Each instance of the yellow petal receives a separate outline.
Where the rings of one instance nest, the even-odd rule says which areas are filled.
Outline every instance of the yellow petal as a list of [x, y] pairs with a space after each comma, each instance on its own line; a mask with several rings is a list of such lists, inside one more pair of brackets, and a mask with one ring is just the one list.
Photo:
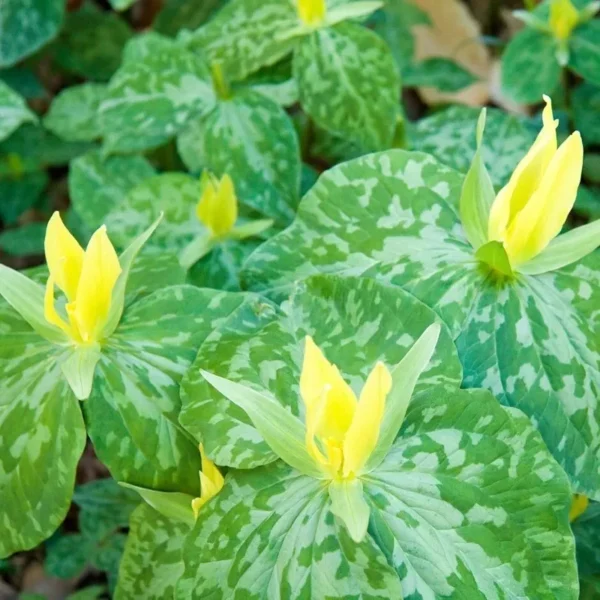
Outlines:
[[557, 142], [556, 133], [557, 121], [554, 120], [550, 97], [544, 96], [546, 106], [543, 112], [543, 127], [536, 140], [526, 155], [517, 166], [509, 182], [498, 194], [491, 208], [488, 226], [488, 241], [504, 241], [507, 229], [511, 222], [524, 207], [538, 187], [557, 149]]
[[351, 388], [344, 380], [336, 367], [328, 361], [309, 335], [305, 342], [305, 350], [302, 371], [300, 379], [300, 392], [306, 408], [306, 416], [307, 428], [314, 429], [315, 435], [324, 440], [331, 438], [341, 442], [352, 420], [356, 405], [356, 398]]
[[345, 478], [357, 475], [364, 465], [374, 449], [377, 443], [385, 406], [385, 400], [391, 388], [392, 382], [391, 375], [383, 363], [378, 362], [370, 374], [361, 393], [359, 402], [351, 425], [344, 440], [343, 453], [344, 459], [343, 474]]
[[67, 305], [67, 312], [71, 320], [77, 328], [84, 342], [95, 341], [108, 315], [112, 298], [112, 292], [121, 270], [117, 254], [106, 233], [106, 227], [102, 226], [93, 235], [86, 249], [75, 301]]
[[219, 237], [226, 235], [234, 227], [238, 214], [238, 204], [233, 182], [226, 173], [218, 183], [212, 176], [205, 172], [202, 179], [202, 195], [196, 210], [199, 219], [211, 232], [214, 236]]
[[580, 494], [573, 494], [572, 502], [569, 513], [569, 521], [572, 522], [582, 515], [588, 508], [589, 502], [588, 498], [584, 495]]
[[524, 208], [515, 218], [507, 230], [504, 244], [512, 265], [515, 266], [523, 263], [540, 253], [561, 230], [575, 201], [581, 178], [583, 161], [583, 145], [579, 132], [575, 132], [564, 142], [555, 154], [538, 189]]
[[326, 12], [326, 0], [297, 0], [297, 10], [299, 19], [306, 25], [315, 25], [320, 24], [324, 20]]
[[84, 251], [63, 223], [59, 213], [55, 212], [50, 219], [47, 226], [45, 240], [45, 254], [50, 274], [56, 284], [66, 295], [69, 301], [73, 301], [75, 297], [84, 259]]
[[566, 40], [577, 25], [579, 20], [579, 13], [576, 7], [572, 4], [571, 0], [552, 0], [550, 7], [550, 12], [549, 25], [555, 37], [560, 40]]
[[196, 519], [200, 510], [203, 505], [220, 492], [224, 484], [224, 478], [214, 463], [205, 455], [203, 446], [201, 443], [200, 451], [202, 462], [202, 471], [199, 472], [201, 488], [201, 496], [192, 501], [192, 507]]
[[54, 280], [52, 275], [50, 275], [47, 281], [44, 300], [44, 314], [45, 318], [49, 323], [58, 327], [70, 336], [73, 336], [73, 332], [71, 328], [59, 315], [55, 308], [54, 295]]

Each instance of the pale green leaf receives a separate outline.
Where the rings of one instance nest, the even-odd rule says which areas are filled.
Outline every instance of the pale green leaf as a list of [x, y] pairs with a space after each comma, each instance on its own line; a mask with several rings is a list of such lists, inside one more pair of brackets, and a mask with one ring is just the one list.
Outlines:
[[100, 347], [97, 343], [92, 345], [80, 346], [75, 347], [61, 364], [61, 370], [75, 396], [79, 400], [86, 400], [89, 396], [91, 392], [96, 365], [100, 359], [101, 353]]
[[191, 268], [196, 263], [206, 255], [212, 251], [217, 242], [213, 237], [208, 234], [204, 234], [196, 237], [183, 248], [180, 255], [180, 263], [183, 268], [187, 270]]
[[362, 483], [359, 478], [350, 480], [333, 480], [328, 487], [329, 496], [331, 501], [331, 512], [341, 520], [354, 542], [359, 543], [363, 540], [367, 532], [370, 510], [364, 496]]
[[[122, 482], [121, 485], [129, 489], [136, 491], [148, 505], [168, 519], [186, 524], [191, 528], [195, 524], [195, 519], [192, 504], [194, 497], [188, 494], [177, 492], [166, 492], [140, 487]], [[200, 493], [200, 483], [198, 489], [198, 496]]]
[[243, 240], [249, 237], [258, 236], [266, 230], [273, 226], [273, 221], [270, 219], [260, 219], [247, 222], [237, 226], [229, 233], [229, 238], [237, 240]]
[[502, 242], [495, 241], [491, 241], [484, 244], [477, 249], [475, 256], [478, 260], [490, 267], [492, 270], [509, 277], [513, 277], [513, 270], [508, 256]]
[[600, 219], [573, 229], [557, 237], [538, 255], [518, 268], [520, 272], [532, 275], [536, 275], [551, 271], [556, 270], [578, 261], [600, 247]]
[[307, 450], [305, 437], [306, 433], [304, 424], [287, 410], [267, 393], [263, 391], [257, 391], [247, 386], [241, 385], [202, 370], [201, 375], [220, 393], [247, 413], [254, 425], [267, 443], [277, 456], [302, 473], [315, 478], [323, 478], [324, 474]]
[[594, 19], [574, 30], [570, 40], [570, 48], [569, 67], [586, 80], [596, 85], [600, 85], [600, 45], [598, 41], [600, 34], [600, 21]]
[[46, 321], [44, 314], [44, 288], [19, 272], [0, 264], [0, 294], [40, 336], [52, 342], [59, 343], [65, 343], [67, 339], [66, 335], [60, 329]]
[[465, 178], [459, 203], [461, 221], [467, 237], [471, 244], [476, 250], [487, 242], [489, 214], [495, 197], [495, 190], [489, 174], [483, 160], [481, 145], [485, 126], [486, 112], [483, 108], [478, 123], [477, 144], [478, 146], [470, 168]]
[[365, 467], [366, 472], [378, 467], [389, 451], [397, 436], [404, 419], [418, 379], [427, 367], [432, 357], [439, 339], [441, 328], [439, 324], [429, 326], [421, 335], [399, 363], [391, 370], [392, 382], [392, 388], [386, 399], [385, 411], [381, 425], [378, 442]]

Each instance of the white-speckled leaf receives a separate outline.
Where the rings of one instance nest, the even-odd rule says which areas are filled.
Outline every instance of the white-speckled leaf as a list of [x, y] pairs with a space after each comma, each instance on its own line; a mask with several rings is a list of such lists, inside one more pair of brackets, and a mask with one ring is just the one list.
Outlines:
[[36, 121], [37, 117], [30, 111], [24, 99], [3, 81], [0, 79], [0, 140], [5, 139], [23, 123], [30, 121]]
[[11, 66], [37, 50], [56, 35], [62, 22], [65, 6], [64, 0], [3, 0], [0, 9], [0, 68]]
[[239, 200], [268, 217], [286, 225], [292, 220], [298, 200], [300, 180], [300, 156], [297, 136], [292, 122], [283, 109], [274, 102], [251, 90], [246, 89], [238, 92], [228, 99], [220, 100], [209, 114], [191, 123], [178, 137], [178, 149], [187, 167], [197, 173], [204, 167], [220, 175], [227, 173], [233, 178]]
[[100, 152], [92, 151], [76, 159], [70, 164], [69, 183], [69, 191], [72, 205], [79, 216], [90, 230], [94, 230], [103, 223], [108, 213], [121, 202], [131, 189], [141, 182], [155, 174], [155, 170], [147, 160], [141, 156], [111, 157], [103, 158]]
[[[429, 117], [407, 124], [409, 143], [411, 149], [431, 154], [441, 162], [464, 173], [468, 171], [473, 156], [476, 150], [476, 128], [480, 109], [464, 106], [455, 106], [440, 111]], [[524, 119], [497, 109], [487, 109], [485, 133], [482, 144], [483, 159], [494, 184], [498, 188], [507, 182], [519, 161], [523, 158], [533, 143], [536, 135], [535, 129], [528, 126]]]
[[209, 110], [215, 101], [208, 68], [199, 56], [172, 42], [156, 53], [151, 53], [136, 61], [129, 60], [124, 63], [110, 81], [106, 96], [100, 106], [99, 115], [107, 149], [112, 152], [133, 152], [161, 145], [184, 128], [189, 119]]
[[245, 296], [186, 286], [174, 286], [155, 292], [132, 305], [124, 314], [118, 328], [103, 346], [103, 353], [97, 367], [92, 394], [84, 406], [88, 423], [88, 430], [98, 456], [109, 469], [115, 479], [143, 487], [197, 495], [200, 460], [197, 444], [177, 422], [180, 409], [179, 386], [181, 378], [193, 360], [200, 343], [243, 302]]
[[250, 287], [281, 295], [294, 282], [316, 272], [365, 274], [407, 289], [439, 313], [454, 333], [465, 374], [465, 385], [490, 388], [504, 404], [521, 408], [535, 423], [553, 454], [568, 473], [575, 489], [596, 498], [600, 496], [600, 409], [597, 397], [600, 386], [600, 271], [597, 252], [574, 265], [540, 276], [520, 276], [512, 285], [497, 285], [475, 261], [473, 251], [466, 240], [456, 209], [463, 177], [424, 154], [393, 151], [372, 155], [340, 165], [323, 176], [302, 202], [295, 223], [261, 247], [250, 259], [243, 274]]
[[179, 583], [176, 598], [182, 600], [211, 598], [221, 600], [238, 597], [250, 600], [356, 598], [361, 600], [410, 598], [416, 600], [451, 598], [503, 600], [507, 598], [577, 599], [578, 587], [573, 538], [568, 521], [570, 490], [566, 476], [547, 451], [541, 439], [521, 413], [501, 407], [487, 391], [449, 391], [433, 385], [410, 404], [404, 425], [388, 456], [378, 468], [361, 479], [370, 512], [368, 535], [359, 543], [351, 542], [345, 527], [332, 514], [325, 482], [302, 475], [280, 462], [248, 471], [230, 471], [224, 489], [204, 507], [184, 547], [185, 572]]
[[[206, 451], [218, 464], [246, 468], [271, 462], [276, 458], [257, 432], [244, 412], [213, 389], [200, 374], [201, 369], [257, 389], [266, 389], [287, 406], [293, 414], [303, 416], [304, 407], [299, 398], [298, 385], [306, 335], [311, 335], [327, 355], [328, 359], [337, 365], [357, 394], [360, 390], [368, 374], [378, 360], [382, 360], [389, 366], [396, 365], [420, 335], [436, 318], [433, 312], [410, 295], [397, 288], [380, 284], [370, 279], [316, 277], [299, 286], [288, 302], [280, 309], [264, 304], [245, 304], [207, 338], [200, 348], [197, 358], [184, 377], [181, 388], [183, 407], [180, 419], [188, 431], [205, 444]], [[417, 384], [415, 395], [434, 382], [441, 385], [459, 386], [462, 373], [449, 334], [444, 328], [431, 362]]]
[[145, 504], [141, 504], [130, 517], [130, 528], [124, 554], [121, 560], [119, 575], [115, 596], [115, 600], [130, 600], [137, 598], [148, 600], [166, 600], [173, 597], [176, 585], [184, 570], [182, 550], [185, 537], [189, 530], [185, 524], [172, 521]]
[[388, 46], [379, 36], [367, 29], [351, 23], [342, 23], [334, 27], [319, 29], [301, 40], [294, 53], [293, 66], [294, 76], [298, 83], [300, 101], [303, 107], [318, 125], [333, 133], [360, 144], [371, 151], [389, 147], [393, 137], [399, 110], [400, 83], [392, 54]]
[[53, 101], [44, 119], [44, 124], [47, 128], [58, 136], [68, 141], [93, 141], [101, 137], [102, 133], [98, 117], [99, 106], [106, 92], [106, 86], [102, 84], [90, 83], [86, 83], [68, 88], [58, 94]]

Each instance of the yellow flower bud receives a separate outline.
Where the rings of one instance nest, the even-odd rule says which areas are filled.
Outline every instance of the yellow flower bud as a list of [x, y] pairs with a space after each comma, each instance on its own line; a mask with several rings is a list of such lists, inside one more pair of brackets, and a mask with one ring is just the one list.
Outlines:
[[337, 368], [328, 361], [310, 337], [306, 337], [303, 365], [300, 382], [300, 392], [306, 408], [306, 442], [308, 451], [318, 464], [335, 479], [351, 479], [359, 474], [376, 446], [383, 417], [386, 397], [391, 388], [392, 382], [391, 375], [382, 362], [377, 363], [368, 377], [358, 400], [349, 385], [344, 381]]
[[203, 505], [220, 492], [224, 484], [224, 478], [214, 463], [205, 455], [203, 445], [199, 445], [202, 462], [202, 471], [200, 471], [201, 495], [192, 501], [192, 508], [194, 512], [195, 518], [197, 518], [200, 510]]
[[575, 201], [581, 178], [583, 162], [583, 145], [579, 132], [575, 132], [558, 148], [556, 130], [558, 122], [554, 120], [550, 98], [544, 97], [546, 104], [543, 114], [543, 127], [532, 147], [516, 168], [509, 182], [497, 195], [491, 208], [488, 225], [488, 240], [502, 243], [513, 268], [527, 262], [544, 250], [559, 233]]
[[310, 26], [315, 26], [320, 24], [324, 21], [326, 13], [326, 0], [297, 0], [297, 11], [300, 21], [304, 24]]
[[549, 25], [555, 37], [559, 40], [563, 41], [569, 38], [573, 30], [577, 26], [579, 19], [579, 12], [570, 0], [552, 0], [550, 7], [550, 14]]
[[[114, 286], [121, 272], [121, 267], [115, 250], [107, 235], [105, 226], [100, 227], [92, 236], [85, 251], [81, 247], [63, 223], [58, 212], [55, 212], [48, 223], [45, 240], [45, 251], [49, 272], [46, 290], [44, 311], [46, 320], [66, 332], [75, 342], [87, 344], [97, 342], [109, 314]], [[57, 312], [54, 300], [54, 288], [55, 284], [67, 298], [66, 311], [67, 321]]]
[[569, 521], [572, 522], [578, 518], [586, 511], [589, 504], [589, 499], [585, 495], [579, 494], [573, 494], [572, 502], [569, 513]]
[[222, 237], [229, 233], [233, 228], [237, 219], [238, 211], [238, 203], [232, 179], [227, 174], [222, 177], [220, 181], [212, 175], [205, 171], [202, 177], [202, 194], [196, 209], [197, 217], [209, 230], [214, 237]]

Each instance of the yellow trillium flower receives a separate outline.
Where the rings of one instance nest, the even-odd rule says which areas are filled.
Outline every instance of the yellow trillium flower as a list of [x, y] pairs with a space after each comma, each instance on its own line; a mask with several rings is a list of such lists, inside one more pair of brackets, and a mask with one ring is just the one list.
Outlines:
[[326, 0], [297, 0], [297, 12], [300, 20], [304, 25], [313, 26], [321, 24], [324, 21], [326, 13]]
[[197, 218], [209, 229], [213, 237], [223, 237], [233, 229], [238, 215], [238, 203], [233, 182], [230, 176], [226, 174], [219, 180], [205, 171], [202, 180], [202, 194], [196, 209]]
[[579, 12], [576, 7], [572, 4], [571, 0], [553, 0], [550, 5], [550, 12], [549, 25], [553, 34], [558, 40], [563, 41], [569, 38], [573, 30], [577, 25], [579, 21]]
[[585, 495], [581, 494], [574, 494], [573, 497], [572, 502], [569, 513], [569, 521], [572, 522], [578, 518], [587, 510], [589, 503], [589, 499]]
[[368, 377], [358, 400], [350, 387], [343, 379], [336, 366], [330, 364], [309, 335], [306, 339], [303, 366], [300, 381], [300, 393], [306, 408], [306, 443], [310, 456], [334, 479], [350, 479], [358, 476], [377, 444], [387, 396], [392, 386], [392, 377], [381, 361], [376, 364]]
[[[77, 343], [89, 344], [98, 341], [110, 310], [113, 289], [121, 272], [121, 267], [115, 250], [107, 235], [105, 226], [100, 227], [92, 236], [85, 251], [83, 249], [64, 225], [58, 212], [54, 212], [48, 224], [45, 239], [45, 253], [49, 271], [44, 304], [44, 315], [47, 321], [63, 330]], [[63, 292], [67, 300], [65, 307], [67, 321], [60, 315], [55, 306], [54, 291], [55, 285]]]
[[560, 232], [575, 201], [581, 178], [583, 162], [583, 145], [579, 132], [574, 132], [558, 147], [556, 132], [558, 121], [554, 120], [550, 97], [544, 96], [546, 106], [543, 112], [543, 127], [532, 147], [516, 168], [509, 182], [497, 195], [491, 208], [488, 224], [488, 240], [502, 243], [513, 268], [530, 260], [541, 252]]
[[224, 478], [214, 463], [205, 455], [203, 445], [199, 445], [202, 461], [202, 471], [199, 471], [201, 487], [201, 493], [200, 497], [196, 498], [192, 501], [192, 508], [196, 519], [200, 510], [203, 505], [220, 492], [224, 484]]

